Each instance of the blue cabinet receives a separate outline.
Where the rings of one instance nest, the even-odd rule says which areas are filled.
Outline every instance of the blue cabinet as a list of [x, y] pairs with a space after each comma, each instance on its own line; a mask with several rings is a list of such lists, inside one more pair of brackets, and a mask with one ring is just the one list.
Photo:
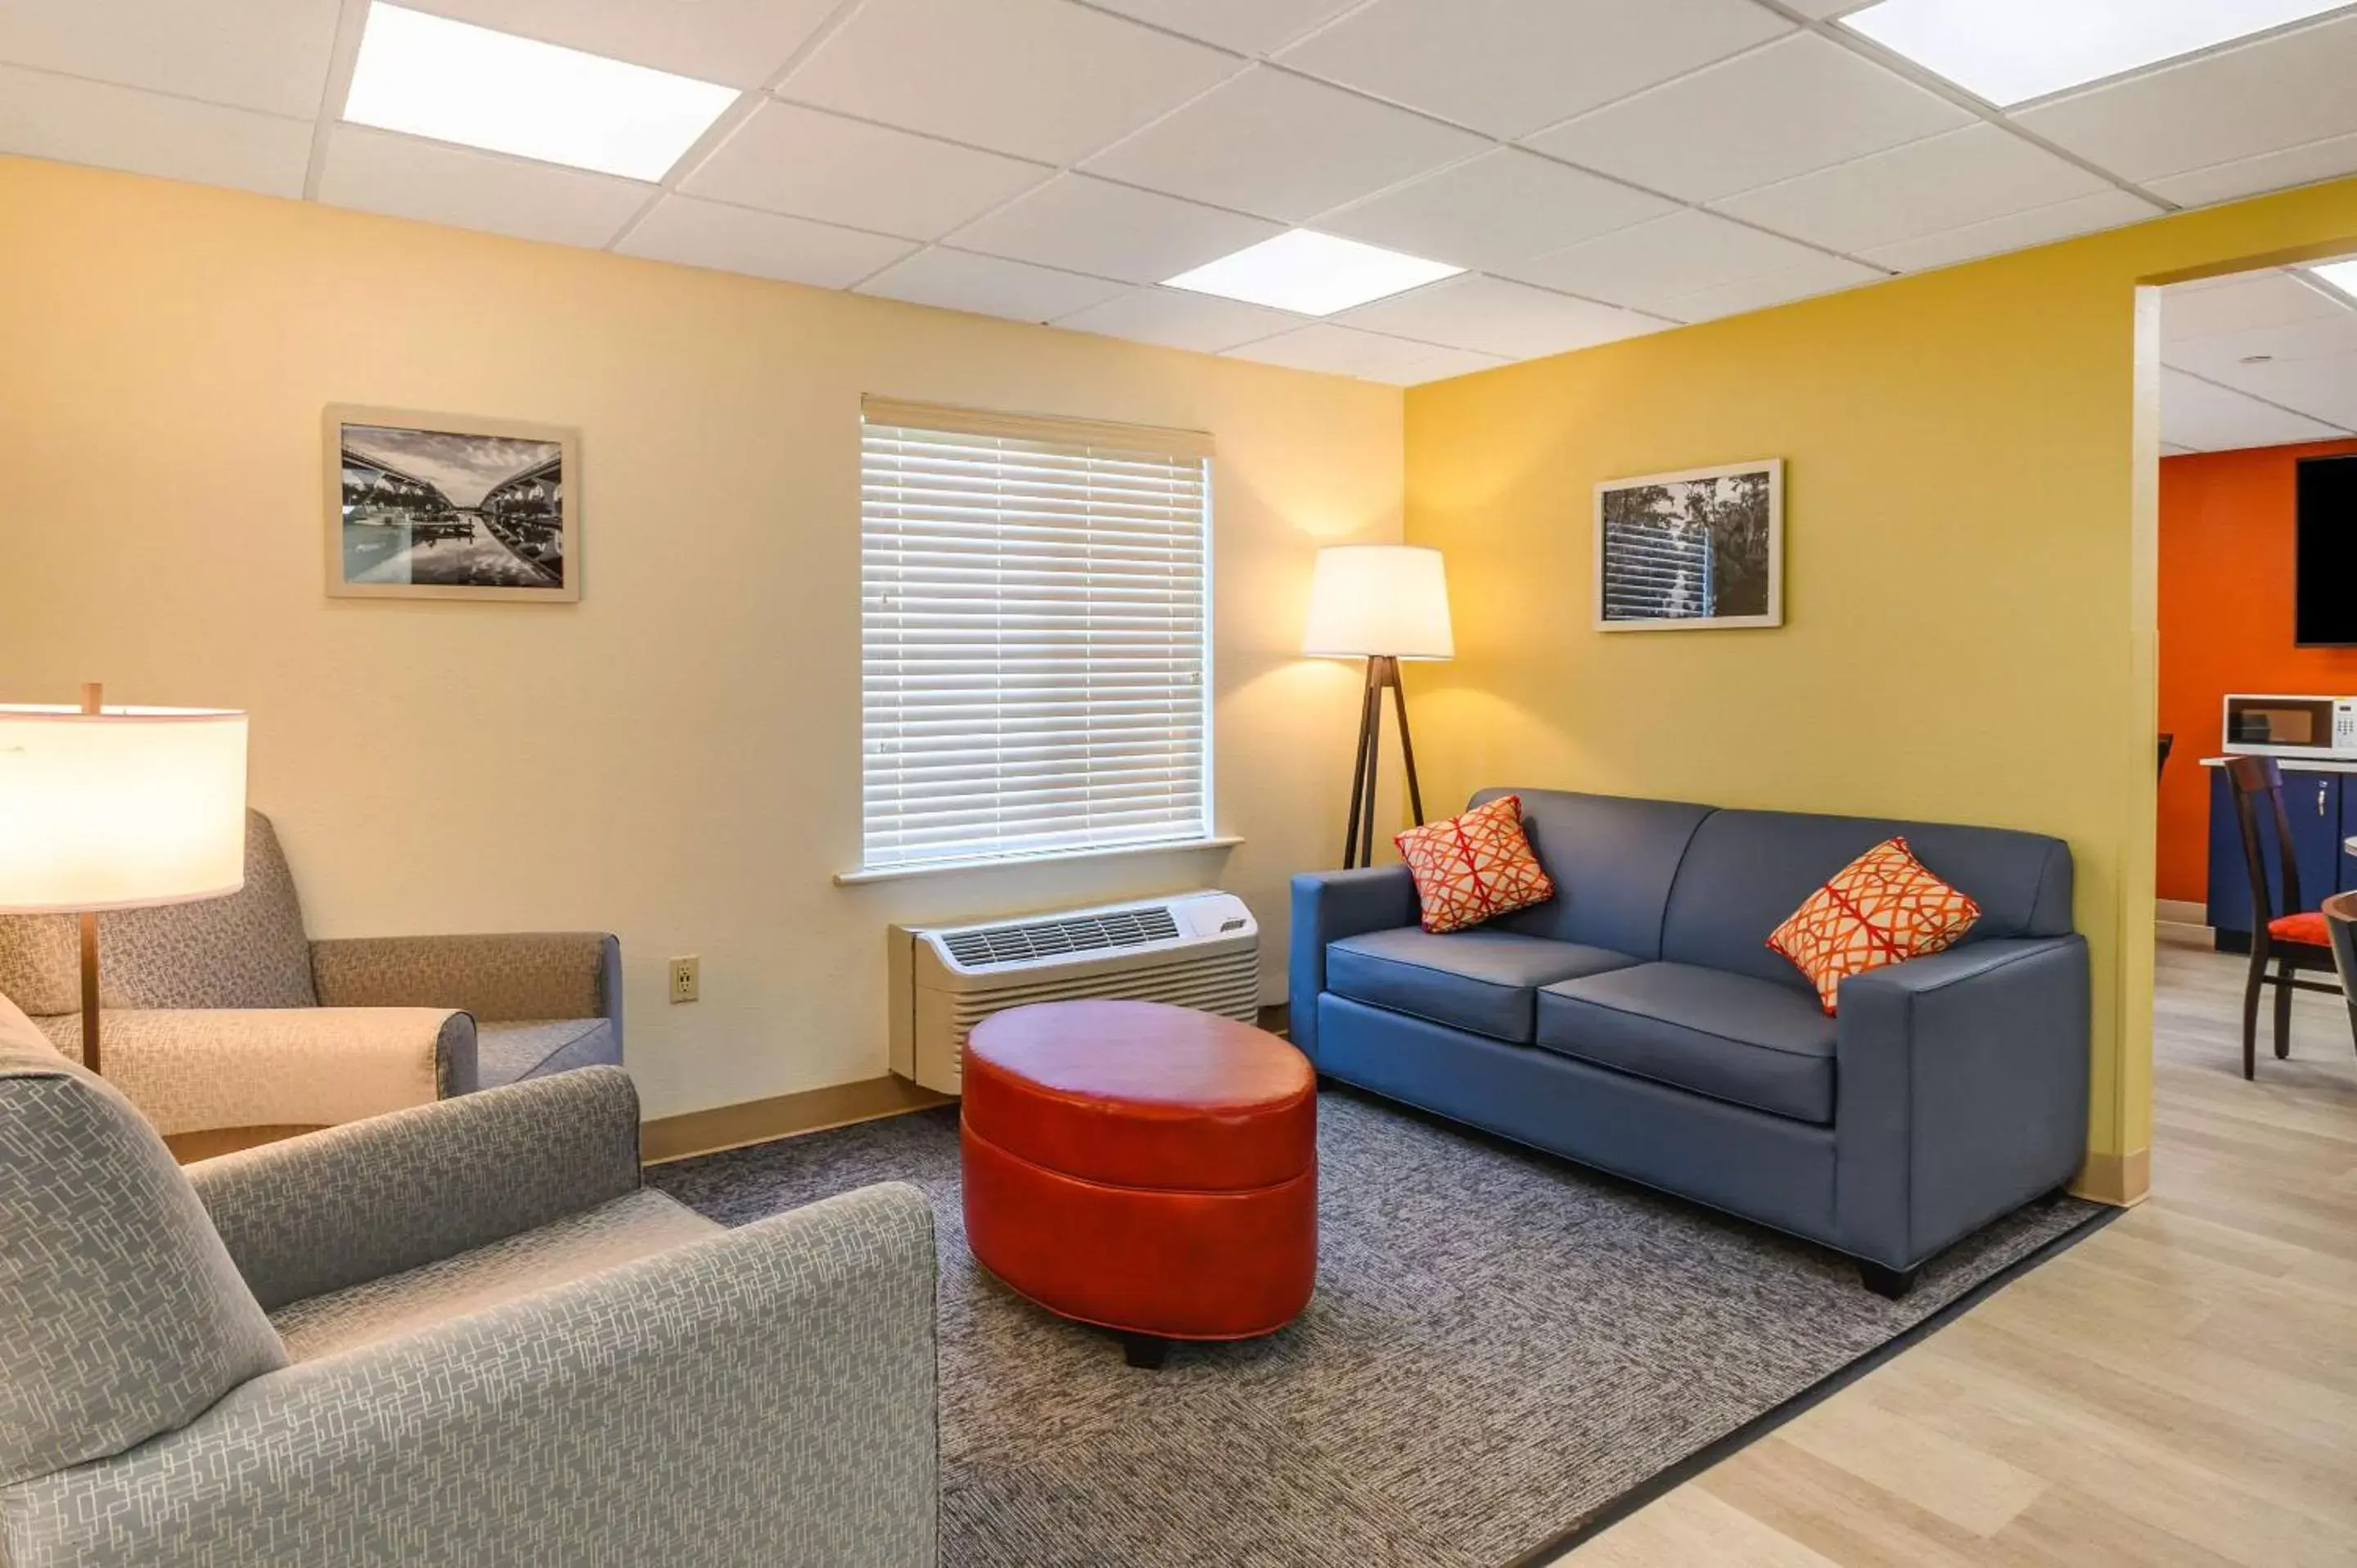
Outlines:
[[[2344, 775], [2284, 768], [2283, 795], [2302, 893], [2301, 909], [2315, 909], [2324, 897], [2357, 886], [2357, 863], [2342, 852], [2341, 840], [2357, 831], [2357, 789], [2344, 789]], [[2223, 768], [2205, 768], [2211, 777], [2208, 916], [2222, 948], [2246, 949], [2254, 920], [2247, 874], [2231, 789]], [[2273, 815], [2262, 808], [2257, 814], [2262, 854], [2277, 913], [2294, 912], [2284, 908]]]

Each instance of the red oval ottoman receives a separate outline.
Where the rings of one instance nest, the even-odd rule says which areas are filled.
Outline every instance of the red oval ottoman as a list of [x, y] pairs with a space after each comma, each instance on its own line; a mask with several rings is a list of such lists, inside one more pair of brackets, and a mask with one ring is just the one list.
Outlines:
[[1305, 1057], [1280, 1038], [1231, 1019], [1157, 1003], [1096, 1001], [1042, 1004], [998, 1013], [974, 1028], [963, 1054], [963, 1203], [969, 1245], [979, 1262], [1012, 1289], [1058, 1315], [1121, 1332], [1133, 1365], [1158, 1366], [1168, 1340], [1230, 1340], [1271, 1334], [1298, 1316], [1313, 1291], [1317, 1251], [1315, 1075]]

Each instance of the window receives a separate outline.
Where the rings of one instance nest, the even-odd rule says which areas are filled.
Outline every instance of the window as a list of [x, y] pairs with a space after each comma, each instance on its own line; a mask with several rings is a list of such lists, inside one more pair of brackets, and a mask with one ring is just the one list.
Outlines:
[[1207, 583], [1210, 438], [1198, 434], [868, 401], [863, 405], [862, 503], [864, 866], [868, 870], [1010, 859], [1201, 840], [1210, 834]]

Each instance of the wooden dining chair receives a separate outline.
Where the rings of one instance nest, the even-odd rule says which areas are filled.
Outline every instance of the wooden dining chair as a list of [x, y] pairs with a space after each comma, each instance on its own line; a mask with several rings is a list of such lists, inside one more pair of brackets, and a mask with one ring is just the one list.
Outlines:
[[2157, 777], [2165, 776], [2166, 766], [2173, 750], [2174, 734], [2163, 732], [2158, 736], [2158, 750]]
[[2352, 1046], [2357, 1046], [2357, 891], [2334, 895], [2323, 901], [2319, 910], [2326, 921], [2331, 952], [2341, 979], [2351, 1015]]
[[[2257, 1009], [2263, 986], [2275, 986], [2273, 1041], [2276, 1058], [2288, 1058], [2291, 1002], [2294, 989], [2341, 994], [2341, 985], [2298, 978], [2303, 972], [2336, 972], [2326, 915], [2318, 910], [2305, 910], [2279, 767], [2270, 757], [2235, 755], [2223, 763], [2231, 789], [2251, 889], [2254, 926], [2243, 1017], [2244, 1076], [2255, 1079]], [[2277, 852], [2283, 913], [2279, 914], [2260, 838], [2258, 812], [2264, 808], [2272, 813]], [[2271, 961], [2277, 966], [2274, 975], [2266, 972]]]

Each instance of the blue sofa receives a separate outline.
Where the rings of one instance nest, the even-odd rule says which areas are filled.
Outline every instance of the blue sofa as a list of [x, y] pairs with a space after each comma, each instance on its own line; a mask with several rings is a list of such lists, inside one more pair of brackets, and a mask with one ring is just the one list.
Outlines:
[[[1923, 1262], [1981, 1225], [2069, 1181], [2083, 1161], [2088, 1095], [2090, 982], [2085, 941], [2072, 929], [2072, 857], [2061, 840], [2008, 830], [1749, 811], [1545, 790], [1518, 790], [1533, 846], [1558, 887], [1551, 901], [1460, 933], [1424, 933], [1411, 875], [1401, 865], [1304, 875], [1293, 881], [1290, 983], [1292, 1036], [1324, 1075], [1824, 1244], [1857, 1259], [1868, 1286], [1902, 1294]], [[1983, 916], [1954, 949], [1846, 980], [1830, 1018], [1798, 970], [1765, 944], [1770, 932], [1846, 863], [1890, 835], [1903, 833], [1928, 867], [1976, 899]]]

